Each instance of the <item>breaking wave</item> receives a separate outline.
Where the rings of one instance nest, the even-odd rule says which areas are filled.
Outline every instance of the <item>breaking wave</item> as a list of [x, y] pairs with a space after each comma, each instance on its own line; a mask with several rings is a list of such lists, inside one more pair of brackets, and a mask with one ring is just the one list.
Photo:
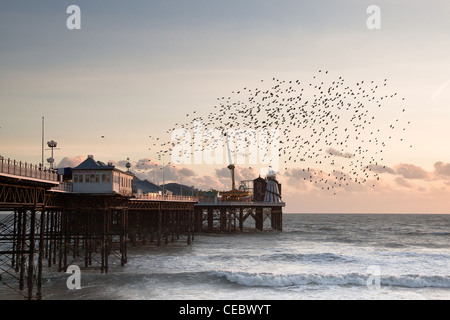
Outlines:
[[[305, 285], [338, 286], [352, 285], [355, 286], [366, 286], [370, 275], [359, 273], [337, 274], [289, 274], [255, 273], [220, 271], [216, 273], [219, 277], [225, 278], [227, 281], [241, 285], [255, 287], [284, 287]], [[381, 286], [386, 286], [416, 288], [424, 288], [428, 287], [443, 288], [450, 288], [450, 275], [419, 275], [409, 274], [411, 275], [389, 276], [385, 276], [381, 275], [380, 280]]]

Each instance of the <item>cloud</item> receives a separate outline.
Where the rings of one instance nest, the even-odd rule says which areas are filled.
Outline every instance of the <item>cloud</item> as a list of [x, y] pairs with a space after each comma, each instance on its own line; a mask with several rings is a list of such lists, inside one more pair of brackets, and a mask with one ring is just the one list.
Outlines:
[[230, 174], [230, 170], [227, 168], [222, 168], [218, 169], [215, 169], [215, 173], [216, 177], [221, 178], [229, 177], [231, 176]]
[[136, 169], [145, 170], [149, 170], [154, 169], [155, 165], [157, 165], [159, 164], [155, 161], [149, 158], [145, 158], [138, 160], [136, 163], [132, 163], [132, 167], [133, 167]]
[[329, 148], [325, 151], [329, 154], [338, 157], [349, 158], [353, 158], [354, 156], [354, 154], [348, 152], [344, 153], [336, 149], [332, 148]]
[[72, 157], [65, 157], [60, 161], [56, 167], [59, 168], [71, 167], [75, 167], [85, 160], [86, 160], [86, 156], [78, 155], [80, 156]]
[[396, 172], [395, 170], [391, 168], [386, 166], [376, 165], [371, 164], [371, 165], [368, 166], [369, 169], [376, 173], [383, 173], [396, 174]]
[[441, 161], [434, 164], [435, 171], [434, 172], [436, 176], [446, 177], [450, 177], [450, 163], [444, 163]]
[[238, 172], [241, 178], [241, 180], [252, 180], [256, 178], [256, 176], [255, 169], [251, 167], [242, 168], [238, 167]]
[[[167, 182], [174, 182], [184, 184], [188, 184], [191, 182], [187, 182], [197, 175], [193, 170], [186, 168], [182, 168], [170, 165], [164, 165], [164, 180], [167, 184]], [[156, 181], [163, 182], [163, 173], [162, 166], [157, 165], [148, 170], [135, 169], [131, 168], [131, 172], [132, 171], [142, 179], [146, 179], [151, 181], [155, 180]]]
[[[248, 167], [244, 168], [236, 166], [235, 171], [235, 181], [237, 185], [240, 181], [248, 180], [252, 180], [254, 179], [258, 176], [257, 175], [254, 168]], [[229, 169], [225, 167], [219, 169], [215, 169], [215, 174], [217, 178], [222, 179], [231, 179], [231, 173]]]
[[294, 168], [286, 171], [283, 176], [284, 179], [289, 186], [296, 188], [296, 190], [306, 190], [310, 191], [315, 189], [320, 191], [324, 190], [335, 193], [343, 190], [352, 192], [365, 190], [366, 188], [365, 184], [371, 184], [368, 182], [364, 183], [360, 181], [353, 179], [347, 174], [338, 170], [334, 170], [331, 172], [325, 172], [322, 170], [310, 168], [306, 169], [300, 168]]
[[[158, 182], [162, 183], [163, 179], [163, 165], [160, 163], [149, 158], [144, 158], [137, 161], [120, 160], [118, 161], [109, 161], [114, 165], [123, 169], [125, 169], [128, 162], [130, 162], [131, 166], [130, 170], [135, 173], [138, 178], [142, 179], [146, 179], [153, 182]], [[197, 175], [193, 170], [183, 167], [176, 166], [172, 164], [168, 163], [164, 165], [164, 180], [166, 183], [171, 182], [186, 184], [186, 180], [190, 179]]]
[[193, 170], [185, 168], [181, 168], [179, 171], [180, 175], [184, 176], [185, 177], [192, 177], [197, 175]]
[[395, 180], [395, 183], [396, 181], [397, 185], [399, 185], [403, 187], [409, 188], [413, 188], [414, 186], [405, 179], [401, 177], [397, 177]]
[[208, 190], [213, 189], [220, 190], [224, 190], [226, 189], [223, 183], [216, 177], [209, 175], [204, 175], [202, 176], [198, 176], [194, 177], [190, 180], [196, 189], [197, 188], [203, 190]]
[[190, 178], [196, 175], [194, 171], [186, 168], [182, 168], [171, 165], [165, 165], [164, 168], [164, 176], [165, 180], [170, 181], [175, 181], [179, 183], [179, 182], [184, 180], [183, 178]]
[[289, 169], [284, 173], [284, 175], [289, 178], [288, 179], [293, 181], [299, 179], [304, 180], [308, 179], [312, 179], [312, 174], [309, 170], [300, 168], [293, 168]]
[[407, 179], [426, 179], [430, 178], [430, 174], [422, 168], [418, 166], [411, 164], [399, 164], [394, 168], [397, 175], [401, 175], [403, 177]]
[[131, 164], [131, 168], [135, 170], [151, 170], [155, 168], [156, 166], [160, 166], [160, 163], [157, 162], [149, 158], [144, 158], [137, 161], [123, 160], [111, 160], [107, 161], [110, 162], [115, 166], [125, 168], [126, 168], [126, 164], [129, 162]]

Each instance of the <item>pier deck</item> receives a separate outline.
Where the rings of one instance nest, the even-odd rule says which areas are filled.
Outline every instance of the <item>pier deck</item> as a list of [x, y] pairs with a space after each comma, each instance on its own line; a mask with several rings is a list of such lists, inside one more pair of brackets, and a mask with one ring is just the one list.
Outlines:
[[284, 203], [275, 204], [259, 202], [229, 202], [211, 203], [199, 201], [197, 197], [189, 197], [162, 195], [134, 195], [129, 197], [118, 194], [102, 194], [74, 193], [70, 184], [64, 183], [55, 170], [48, 170], [24, 163], [0, 158], [0, 212], [8, 213], [0, 222], [0, 279], [3, 284], [19, 293], [26, 299], [42, 299], [42, 272], [44, 264], [49, 267], [57, 266], [58, 271], [65, 272], [70, 265], [76, 264], [86, 267], [97, 268], [103, 273], [108, 273], [110, 259], [119, 259], [121, 265], [127, 264], [127, 246], [145, 245], [151, 243], [158, 246], [172, 242], [184, 235], [188, 246], [193, 242], [195, 232], [229, 232], [239, 230], [243, 231], [243, 224], [248, 217], [253, 217], [257, 230], [263, 230], [264, 219], [270, 217], [273, 229], [282, 230], [282, 208]]

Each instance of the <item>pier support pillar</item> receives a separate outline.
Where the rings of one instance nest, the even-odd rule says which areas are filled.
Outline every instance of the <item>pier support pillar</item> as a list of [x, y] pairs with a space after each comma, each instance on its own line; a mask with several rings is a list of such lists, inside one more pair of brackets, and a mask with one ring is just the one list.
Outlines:
[[282, 231], [282, 213], [281, 209], [277, 208], [272, 208], [271, 211], [271, 224], [273, 229], [275, 230]]
[[239, 228], [242, 233], [244, 229], [243, 209], [243, 207], [240, 207], [239, 210]]
[[38, 300], [42, 300], [42, 275], [43, 259], [45, 254], [44, 251], [44, 240], [46, 217], [46, 213], [44, 208], [41, 212], [40, 230], [39, 239], [39, 248], [38, 265], [37, 286], [36, 299]]
[[255, 228], [260, 231], [263, 231], [264, 218], [263, 213], [263, 208], [261, 207], [257, 207], [255, 211], [256, 211], [255, 218]]
[[213, 228], [214, 214], [214, 209], [212, 207], [208, 207], [207, 209], [207, 213], [208, 229], [209, 232], [213, 232]]
[[220, 209], [220, 231], [225, 231], [226, 229], [227, 220], [226, 218], [227, 212], [226, 208], [222, 207]]

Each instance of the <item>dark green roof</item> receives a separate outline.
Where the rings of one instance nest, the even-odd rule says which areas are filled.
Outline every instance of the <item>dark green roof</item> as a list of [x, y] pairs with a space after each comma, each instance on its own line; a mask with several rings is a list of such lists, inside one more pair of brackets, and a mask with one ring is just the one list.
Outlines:
[[98, 161], [95, 161], [92, 157], [88, 157], [88, 158], [76, 167], [71, 170], [114, 170], [115, 168], [115, 166], [110, 166], [106, 165], [102, 162]]

